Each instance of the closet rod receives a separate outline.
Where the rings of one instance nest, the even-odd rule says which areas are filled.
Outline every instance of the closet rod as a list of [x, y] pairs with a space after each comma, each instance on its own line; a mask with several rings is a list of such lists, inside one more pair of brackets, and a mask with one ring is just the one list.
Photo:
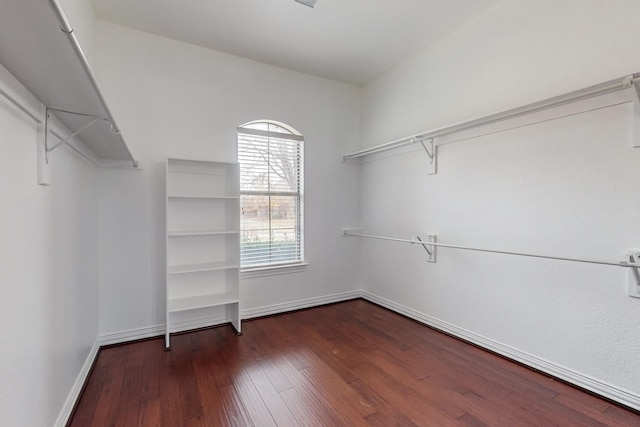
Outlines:
[[554, 97], [536, 102], [512, 109], [507, 110], [448, 126], [432, 130], [348, 154], [343, 156], [343, 161], [357, 158], [411, 144], [429, 139], [443, 136], [482, 125], [490, 124], [555, 107], [605, 94], [625, 89], [640, 83], [640, 72], [626, 76]]
[[8, 91], [0, 87], [0, 94], [1, 94], [16, 107], [23, 112], [38, 124], [42, 124], [42, 119], [35, 113], [30, 110], [29, 108], [24, 105], [15, 97]]
[[[60, 22], [60, 28], [64, 34], [68, 36], [69, 41], [88, 78], [90, 83], [93, 88], [102, 107], [106, 113], [112, 127], [113, 133], [119, 135], [120, 131], [116, 124], [105, 100], [99, 88], [96, 80], [84, 54], [69, 22], [64, 12], [59, 0], [50, 0], [50, 3]], [[133, 165], [134, 169], [138, 167], [138, 162], [133, 156], [125, 142], [121, 140]]]
[[473, 251], [475, 251], [511, 255], [529, 257], [558, 260], [593, 264], [640, 268], [640, 264], [626, 261], [616, 262], [601, 260], [575, 258], [552, 256], [518, 252], [496, 250], [490, 249], [478, 248], [466, 246], [422, 241], [410, 239], [405, 239], [380, 236], [357, 233], [345, 230], [343, 233], [344, 236], [353, 236], [392, 241], [431, 246]]

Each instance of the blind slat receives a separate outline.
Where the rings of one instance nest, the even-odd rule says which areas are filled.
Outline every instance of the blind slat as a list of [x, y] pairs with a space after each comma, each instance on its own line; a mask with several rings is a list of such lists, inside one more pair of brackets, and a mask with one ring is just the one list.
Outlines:
[[[240, 182], [241, 194], [241, 266], [251, 265], [302, 261], [302, 213], [303, 141], [302, 136], [282, 133], [283, 128], [262, 122], [259, 129], [238, 128], [238, 160], [240, 164], [241, 176]], [[279, 130], [276, 132], [269, 131], [272, 127]]]

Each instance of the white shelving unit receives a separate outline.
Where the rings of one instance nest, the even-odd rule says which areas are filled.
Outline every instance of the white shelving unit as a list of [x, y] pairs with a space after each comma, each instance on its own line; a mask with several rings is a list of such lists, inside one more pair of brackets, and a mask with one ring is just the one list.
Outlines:
[[240, 256], [239, 164], [228, 163], [174, 159], [168, 159], [166, 163], [166, 221], [167, 251], [166, 292], [167, 300], [165, 346], [170, 349], [170, 334], [177, 331], [172, 321], [177, 312], [217, 307], [224, 307], [227, 318], [238, 334], [241, 334], [239, 282]]

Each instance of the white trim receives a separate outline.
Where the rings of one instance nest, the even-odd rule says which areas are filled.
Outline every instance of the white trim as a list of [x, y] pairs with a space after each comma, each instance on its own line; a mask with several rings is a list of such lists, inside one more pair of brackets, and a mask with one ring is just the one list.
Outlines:
[[[122, 331], [103, 334], [99, 336], [99, 342], [100, 346], [105, 346], [124, 343], [143, 339], [160, 337], [164, 335], [166, 326], [165, 323], [153, 326]], [[194, 320], [184, 321], [177, 323], [172, 323], [172, 328], [171, 333], [177, 332], [181, 332], [205, 327], [221, 325], [229, 322], [225, 315], [218, 315]]]
[[[171, 328], [170, 333], [184, 332], [192, 330], [214, 326], [222, 325], [231, 322], [230, 318], [225, 315], [218, 315], [214, 316], [208, 316], [200, 319], [177, 322], [171, 322]], [[164, 327], [162, 332], [164, 335]]]
[[67, 424], [69, 420], [75, 405], [79, 399], [85, 383], [91, 371], [91, 369], [98, 355], [100, 344], [98, 339], [97, 339], [90, 350], [80, 371], [64, 403], [54, 424], [55, 427], [63, 427]]
[[238, 134], [241, 134], [259, 136], [269, 138], [275, 138], [289, 140], [304, 141], [304, 137], [302, 135], [290, 133], [290, 134], [280, 132], [263, 130], [243, 127], [237, 127]]
[[[268, 306], [242, 311], [242, 319], [246, 319], [268, 315], [275, 314], [337, 302], [345, 301], [358, 298], [362, 296], [360, 291], [351, 291], [346, 293], [335, 294]], [[100, 346], [104, 346], [124, 343], [137, 340], [162, 336], [165, 332], [165, 324], [116, 332], [103, 334], [99, 336], [97, 344]], [[193, 329], [224, 324], [230, 321], [223, 315], [219, 315], [196, 320], [185, 321], [174, 324], [175, 328], [171, 332], [177, 332], [186, 331]]]
[[[291, 126], [287, 124], [282, 122], [269, 119], [261, 119], [257, 120], [254, 120], [243, 124], [237, 127], [238, 131], [249, 129], [256, 130], [251, 128], [247, 128], [247, 126], [258, 124], [267, 124], [267, 125], [271, 124], [282, 128], [286, 130], [291, 134], [302, 137], [303, 136], [301, 132]], [[285, 133], [286, 136], [290, 134]]]
[[[99, 336], [99, 342], [100, 346], [106, 346], [120, 344], [150, 338], [158, 338], [164, 336], [166, 329], [166, 324], [159, 324], [159, 325], [103, 334]], [[185, 321], [177, 323], [172, 323], [173, 328], [170, 333], [182, 332], [207, 327], [221, 325], [230, 322], [225, 316], [220, 316], [207, 317], [202, 319]]]
[[287, 274], [304, 272], [309, 263], [305, 262], [299, 262], [292, 264], [268, 265], [268, 266], [249, 268], [241, 269], [240, 274], [240, 279], [249, 279], [268, 276]]
[[341, 293], [334, 294], [294, 301], [255, 308], [241, 311], [241, 316], [243, 320], [248, 319], [276, 314], [333, 303], [345, 301], [353, 299], [360, 298], [362, 295], [361, 291], [349, 291]]
[[531, 368], [544, 372], [567, 382], [634, 409], [640, 410], [640, 395], [604, 382], [589, 376], [498, 342], [483, 336], [443, 321], [363, 290], [361, 294], [362, 298], [439, 330], [521, 363]]
[[98, 339], [101, 346], [106, 346], [114, 344], [119, 344], [142, 339], [161, 336], [165, 331], [165, 325], [157, 325], [148, 327], [139, 328], [123, 331], [108, 333], [100, 335]]

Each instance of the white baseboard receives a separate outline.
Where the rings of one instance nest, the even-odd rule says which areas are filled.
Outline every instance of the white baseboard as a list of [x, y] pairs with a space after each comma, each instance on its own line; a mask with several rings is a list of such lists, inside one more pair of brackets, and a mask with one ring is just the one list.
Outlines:
[[[344, 301], [361, 297], [362, 295], [361, 291], [352, 291], [342, 293], [329, 295], [250, 309], [241, 311], [241, 320], [275, 314], [332, 303]], [[104, 334], [100, 335], [98, 339], [98, 345], [103, 346], [117, 344], [164, 335], [165, 331], [165, 324], [161, 324], [152, 326]], [[191, 321], [173, 322], [172, 333], [228, 323], [230, 321], [223, 315], [218, 315], [199, 319]]]
[[511, 347], [464, 329], [386, 299], [366, 291], [361, 291], [360, 296], [369, 301], [437, 329], [496, 353], [562, 380], [634, 409], [640, 410], [640, 396], [628, 391], [596, 379], [565, 367]]
[[[201, 318], [195, 320], [191, 320], [176, 322], [171, 322], [172, 327], [170, 331], [172, 333], [181, 332], [214, 326], [229, 323], [230, 320], [224, 315], [217, 315], [215, 316], [209, 316]], [[161, 334], [164, 334], [164, 325], [162, 325], [162, 330]]]
[[96, 340], [89, 352], [89, 353], [79, 373], [55, 422], [53, 426], [60, 427], [64, 427], [69, 420], [75, 405], [79, 398], [85, 383], [98, 354], [100, 347], [99, 341]]
[[[103, 334], [99, 336], [99, 342], [100, 346], [104, 346], [124, 343], [137, 340], [161, 336], [165, 334], [165, 324], [151, 326], [142, 328]], [[196, 320], [192, 320], [177, 322], [173, 322], [171, 333], [179, 332], [227, 323], [230, 321], [224, 316], [208, 316], [210, 317], [200, 318]]]
[[104, 334], [100, 335], [98, 338], [100, 346], [104, 346], [123, 343], [147, 338], [156, 337], [165, 334], [165, 324], [157, 325], [129, 330]]
[[241, 311], [241, 319], [248, 319], [276, 314], [333, 303], [359, 298], [362, 296], [362, 292], [358, 290], [329, 295], [284, 303], [260, 307]]

